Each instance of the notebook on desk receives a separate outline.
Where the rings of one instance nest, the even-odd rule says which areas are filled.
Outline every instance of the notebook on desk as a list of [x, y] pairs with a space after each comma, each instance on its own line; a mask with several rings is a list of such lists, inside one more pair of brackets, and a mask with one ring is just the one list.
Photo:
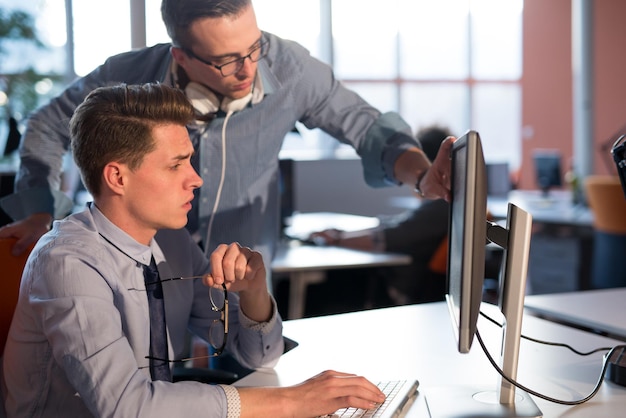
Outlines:
[[386, 396], [385, 402], [375, 409], [366, 410], [355, 408], [344, 408], [337, 411], [333, 414], [324, 416], [330, 418], [342, 418], [346, 417], [357, 418], [391, 418], [400, 417], [409, 403], [413, 400], [416, 395], [419, 384], [417, 380], [401, 380], [397, 381], [388, 381], [378, 382], [377, 385]]

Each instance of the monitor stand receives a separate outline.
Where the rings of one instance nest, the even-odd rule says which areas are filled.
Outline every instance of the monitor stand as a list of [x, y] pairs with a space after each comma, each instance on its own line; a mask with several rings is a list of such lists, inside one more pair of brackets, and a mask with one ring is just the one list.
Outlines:
[[[509, 202], [506, 229], [488, 221], [487, 238], [504, 249], [503, 265], [500, 278], [499, 307], [505, 319], [505, 323], [502, 330], [501, 368], [505, 374], [515, 381], [517, 374], [525, 292], [531, 234], [532, 218], [530, 214]], [[486, 388], [472, 385], [464, 386], [449, 385], [440, 388], [424, 389], [425, 397], [431, 418], [474, 418], [479, 417], [492, 418], [538, 418], [544, 416], [530, 396], [501, 377], [496, 388]]]
[[485, 418], [539, 418], [544, 416], [530, 396], [526, 393], [518, 389], [516, 390], [514, 403], [504, 404], [499, 402], [497, 391], [492, 388], [476, 386], [449, 386], [423, 389], [428, 410], [431, 418], [474, 418], [478, 417]]

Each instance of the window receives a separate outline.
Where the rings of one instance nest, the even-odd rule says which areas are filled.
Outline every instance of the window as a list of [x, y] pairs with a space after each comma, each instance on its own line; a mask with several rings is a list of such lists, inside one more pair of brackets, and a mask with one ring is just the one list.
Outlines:
[[[10, 116], [21, 122], [33, 109], [62, 90], [65, 79], [64, 75], [67, 67], [65, 49], [66, 40], [64, 0], [32, 1], [4, 0], [0, 6], [0, 18], [4, 31], [9, 31], [13, 36], [0, 37], [0, 153], [4, 151], [8, 132], [7, 120]], [[32, 37], [14, 29], [23, 26], [33, 33]], [[14, 19], [19, 12], [24, 18]]]
[[[301, 43], [316, 57], [332, 65], [338, 78], [382, 111], [398, 111], [414, 130], [429, 124], [447, 125], [458, 136], [471, 128], [479, 131], [485, 144], [486, 159], [490, 162], [507, 161], [513, 170], [519, 167], [521, 155], [521, 122], [522, 16], [523, 0], [387, 0], [382, 8], [378, 0], [253, 0], [260, 28]], [[111, 55], [130, 49], [130, 2], [139, 0], [112, 0], [101, 3], [73, 1], [74, 72], [83, 76]], [[317, 149], [317, 155], [333, 155], [347, 148], [319, 132], [311, 132], [299, 125], [302, 138], [286, 140], [285, 149]], [[38, 11], [43, 30], [57, 37], [56, 43], [63, 42], [65, 0], [40, 0]], [[160, 16], [160, 0], [146, 0], [146, 37], [148, 45], [169, 41]], [[63, 56], [61, 47], [57, 47], [57, 56]], [[57, 61], [35, 60], [40, 63]], [[111, 27], [111, 22], [115, 22], [115, 31]]]
[[[521, 124], [522, 14], [523, 0], [437, 0], [387, 0], [384, 8], [375, 0], [300, 0], [295, 7], [289, 0], [254, 0], [260, 28], [294, 40], [306, 46], [314, 56], [332, 64], [338, 78], [381, 111], [398, 111], [414, 130], [429, 124], [440, 124], [450, 127], [455, 134], [461, 135], [470, 128], [479, 131], [485, 143], [486, 159], [490, 162], [508, 162], [513, 170], [521, 164]], [[305, 143], [340, 149], [347, 146], [326, 139], [319, 133], [319, 140], [310, 140]], [[283, 16], [307, 15], [307, 20], [285, 20]], [[302, 141], [287, 142], [286, 147], [301, 147]], [[312, 25], [316, 16], [321, 20]], [[332, 42], [324, 41], [331, 36]]]

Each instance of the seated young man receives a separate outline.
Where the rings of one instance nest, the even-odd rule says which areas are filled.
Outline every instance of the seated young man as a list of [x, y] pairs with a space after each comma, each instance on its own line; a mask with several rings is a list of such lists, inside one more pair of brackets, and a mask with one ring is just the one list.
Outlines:
[[266, 270], [260, 254], [238, 244], [220, 245], [207, 260], [184, 228], [195, 190], [203, 184], [191, 164], [193, 149], [185, 125], [193, 119], [193, 109], [181, 91], [159, 84], [96, 88], [78, 108], [71, 121], [72, 151], [86, 187], [95, 199], [86, 210], [56, 222], [51, 231], [42, 237], [31, 254], [23, 274], [19, 299], [4, 353], [2, 389], [7, 416], [74, 417], [286, 417], [323, 415], [348, 406], [369, 408], [385, 399], [377, 387], [362, 377], [327, 370], [300, 385], [283, 388], [239, 388], [195, 382], [171, 382], [170, 364], [185, 355], [184, 346], [186, 329], [208, 339], [220, 352], [222, 347], [248, 368], [272, 367], [283, 352], [282, 322], [266, 284]]

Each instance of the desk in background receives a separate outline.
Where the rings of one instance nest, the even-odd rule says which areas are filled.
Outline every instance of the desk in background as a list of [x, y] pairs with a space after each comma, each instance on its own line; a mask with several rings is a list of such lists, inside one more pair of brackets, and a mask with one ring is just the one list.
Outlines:
[[[458, 385], [484, 386], [488, 389], [496, 389], [497, 374], [488, 361], [476, 340], [469, 354], [459, 354], [456, 349], [446, 302], [438, 302], [303, 319], [284, 322], [284, 335], [297, 341], [299, 345], [282, 357], [275, 368], [258, 370], [235, 383], [236, 386], [287, 386], [299, 383], [327, 369], [360, 374], [373, 381], [396, 379], [418, 379], [420, 383], [420, 395], [407, 413], [406, 417], [429, 417], [424, 400], [430, 390]], [[564, 348], [550, 347], [522, 341], [518, 379], [530, 388], [560, 399], [573, 400], [586, 396], [592, 389], [600, 373], [602, 353], [580, 358]], [[573, 407], [556, 404], [533, 398], [546, 418], [560, 417], [577, 418], [622, 416], [626, 406], [626, 389], [606, 381], [596, 396], [585, 404]], [[532, 337], [571, 344], [581, 350], [617, 345], [617, 341], [557, 324], [527, 315], [523, 325], [523, 333]], [[493, 356], [500, 352], [500, 330], [481, 317], [478, 328]]]
[[556, 294], [527, 296], [525, 300], [525, 306], [528, 312], [546, 319], [589, 330], [621, 340], [626, 341], [626, 288], [616, 288], [612, 289], [591, 290]]
[[[310, 284], [319, 283], [326, 279], [326, 272], [332, 269], [367, 268], [410, 264], [411, 257], [403, 254], [362, 251], [332, 246], [325, 246], [302, 245], [296, 241], [287, 241], [280, 246], [271, 264], [273, 280], [280, 280], [283, 276], [289, 279], [288, 319], [294, 319], [301, 318], [304, 314], [307, 288]], [[336, 228], [346, 231], [352, 231], [376, 227], [379, 223], [377, 218], [325, 212], [295, 214], [286, 232], [289, 236], [305, 240], [312, 232], [330, 228]]]
[[490, 197], [488, 201], [488, 208], [496, 219], [506, 219], [508, 201], [530, 213], [533, 218], [533, 232], [530, 248], [529, 275], [529, 293], [535, 294], [558, 293], [589, 289], [591, 282], [591, 263], [593, 248], [593, 214], [587, 206], [573, 204], [571, 192], [560, 190], [550, 191], [546, 198], [540, 191], [516, 190], [510, 192], [506, 198]]
[[488, 197], [488, 207], [490, 211], [496, 219], [506, 219], [508, 203], [512, 203], [530, 213], [533, 218], [533, 222], [546, 224], [550, 224], [568, 226], [574, 226], [591, 227], [593, 222], [593, 214], [589, 208], [581, 204], [573, 204], [571, 191], [557, 190], [550, 191], [546, 197], [539, 190], [515, 190], [510, 192], [506, 197]]
[[[591, 263], [593, 248], [593, 214], [587, 206], [573, 204], [571, 192], [562, 190], [552, 190], [545, 198], [541, 191], [527, 190], [514, 190], [503, 196], [489, 196], [487, 206], [494, 219], [500, 222], [506, 219], [509, 201], [528, 212], [533, 216], [533, 232], [530, 248], [529, 275], [529, 293], [534, 294], [557, 293], [589, 289], [591, 284]], [[416, 207], [416, 199], [395, 197], [389, 203], [399, 208], [409, 209]]]

